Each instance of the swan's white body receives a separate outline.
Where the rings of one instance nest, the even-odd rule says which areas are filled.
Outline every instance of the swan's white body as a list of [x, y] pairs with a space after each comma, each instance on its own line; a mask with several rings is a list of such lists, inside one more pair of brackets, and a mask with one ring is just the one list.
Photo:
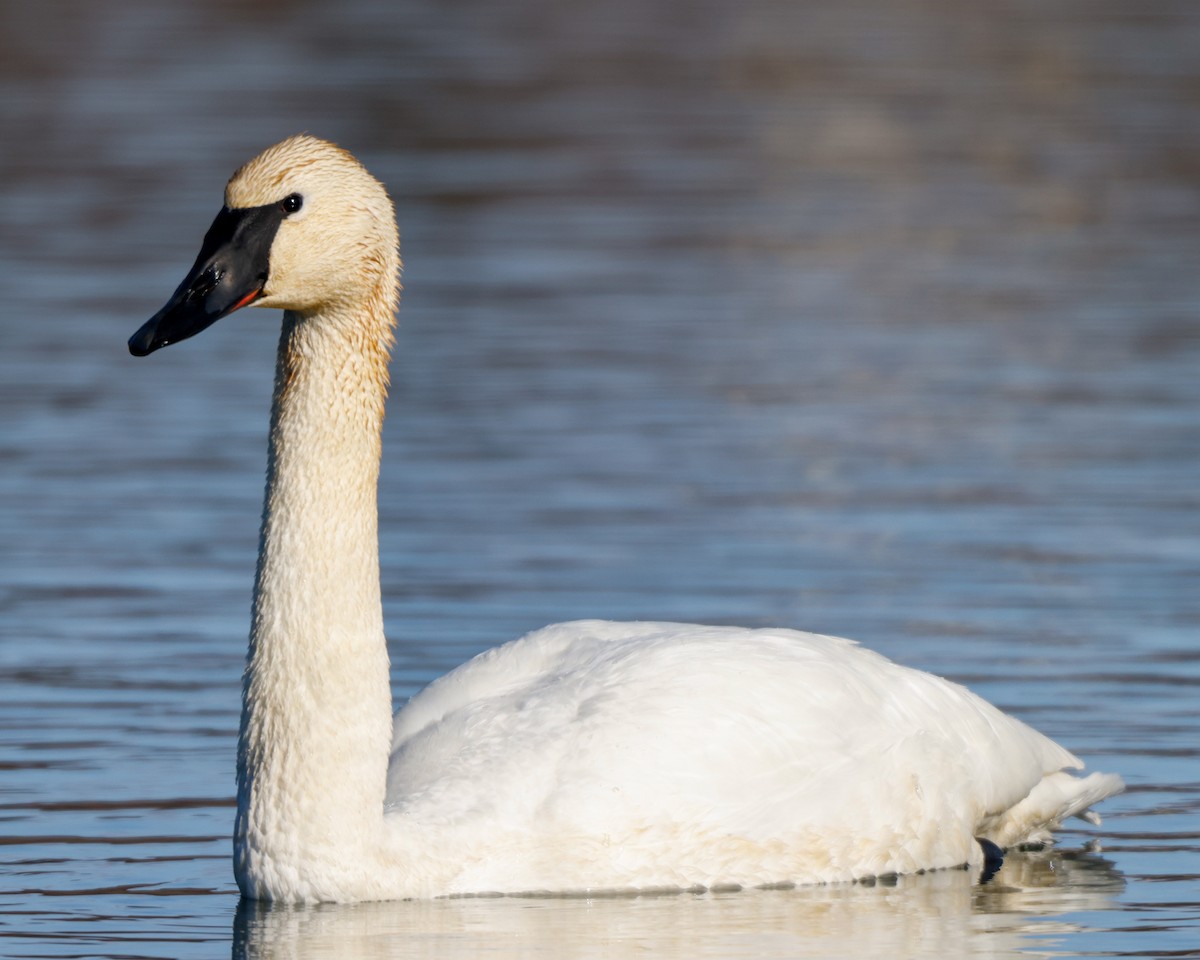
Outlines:
[[606, 890], [825, 882], [982, 863], [981, 835], [1002, 847], [1045, 836], [1059, 822], [1122, 788], [1120, 778], [1099, 773], [1082, 780], [1062, 771], [1083, 765], [1068, 751], [954, 683], [893, 663], [846, 640], [795, 632], [655, 623], [582, 622], [554, 625], [484, 653], [433, 683], [392, 717], [379, 588], [376, 499], [381, 427], [399, 267], [394, 217], [384, 189], [348, 154], [311, 137], [282, 142], [238, 171], [227, 188], [227, 207], [252, 209], [296, 191], [305, 198], [301, 215], [284, 219], [270, 249], [270, 273], [257, 304], [285, 308], [273, 406], [267, 490], [240, 738], [235, 870], [240, 888], [250, 897], [300, 901], [384, 899], [489, 892]]

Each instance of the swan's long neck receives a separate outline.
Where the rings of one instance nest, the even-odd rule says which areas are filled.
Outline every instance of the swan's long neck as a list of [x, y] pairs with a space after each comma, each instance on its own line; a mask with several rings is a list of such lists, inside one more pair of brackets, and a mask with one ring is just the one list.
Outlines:
[[303, 317], [286, 312], [278, 352], [271, 424], [268, 471], [238, 752], [238, 809], [235, 836], [235, 873], [244, 894], [259, 897], [313, 899], [343, 898], [379, 849], [392, 725], [388, 662], [382, 619], [377, 538], [377, 488], [391, 318], [332, 313]]

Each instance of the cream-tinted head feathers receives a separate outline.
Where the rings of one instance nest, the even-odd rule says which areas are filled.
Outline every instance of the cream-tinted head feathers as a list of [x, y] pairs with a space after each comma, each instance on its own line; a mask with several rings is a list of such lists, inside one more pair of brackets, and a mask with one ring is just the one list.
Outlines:
[[290, 310], [301, 315], [365, 305], [390, 315], [395, 312], [400, 264], [394, 209], [385, 189], [350, 153], [325, 140], [299, 134], [272, 146], [237, 170], [226, 187], [225, 204], [234, 210], [275, 204], [294, 194], [301, 198], [300, 208], [283, 220], [271, 245], [267, 284], [256, 306]]

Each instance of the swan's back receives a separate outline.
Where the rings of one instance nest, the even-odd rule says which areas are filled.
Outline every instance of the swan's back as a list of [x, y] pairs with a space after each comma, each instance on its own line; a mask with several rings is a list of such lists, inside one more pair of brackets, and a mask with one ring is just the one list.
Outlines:
[[[1071, 753], [954, 683], [898, 665], [847, 640], [791, 631], [647, 623], [580, 622], [554, 625], [481, 655], [431, 684], [397, 714], [388, 795], [392, 817], [470, 844], [473, 834], [512, 838], [514, 862], [482, 868], [516, 872], [544, 846], [544, 859], [565, 858], [558, 869], [579, 872], [579, 886], [604, 887], [606, 875], [636, 886], [825, 881], [954, 865], [980, 859], [974, 838], [981, 826], [1024, 799], [1049, 773], [1082, 765]], [[566, 849], [590, 851], [586, 863], [572, 863]], [[488, 876], [471, 876], [465, 887], [488, 886]]]

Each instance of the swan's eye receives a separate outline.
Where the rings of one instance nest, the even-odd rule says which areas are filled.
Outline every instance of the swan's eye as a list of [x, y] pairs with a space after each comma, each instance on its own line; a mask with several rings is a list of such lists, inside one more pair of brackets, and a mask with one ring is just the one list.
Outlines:
[[300, 210], [303, 204], [303, 197], [297, 193], [293, 193], [284, 198], [280, 203], [281, 209], [287, 214], [291, 214]]

